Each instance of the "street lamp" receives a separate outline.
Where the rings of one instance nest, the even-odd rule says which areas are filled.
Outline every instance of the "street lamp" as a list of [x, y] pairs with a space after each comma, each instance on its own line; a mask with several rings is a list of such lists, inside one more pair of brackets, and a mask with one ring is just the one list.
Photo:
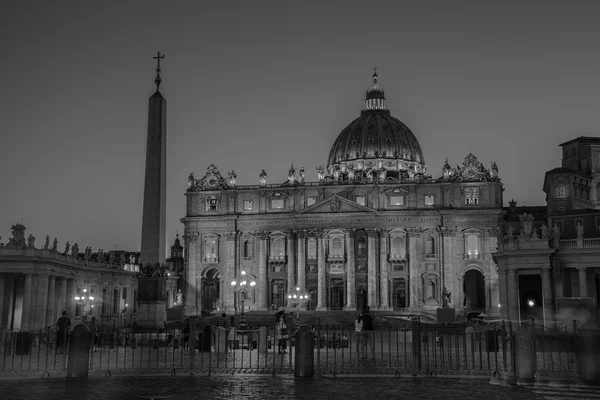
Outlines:
[[300, 293], [300, 288], [296, 286], [296, 292], [292, 294], [288, 294], [288, 300], [295, 305], [296, 309], [296, 325], [299, 325], [299, 311], [300, 305], [309, 300], [310, 297], [309, 294], [304, 293]]
[[91, 308], [95, 307], [94, 306], [93, 302], [95, 297], [90, 294], [89, 296], [85, 287], [80, 295], [80, 291], [78, 288], [78, 292], [76, 296], [74, 296], [74, 300], [83, 308], [84, 318], [84, 320], [87, 315], [86, 310], [86, 306], [89, 302]]
[[246, 279], [246, 273], [243, 269], [241, 272], [240, 270], [240, 275], [239, 279], [231, 281], [231, 284], [238, 293], [243, 293], [241, 300], [240, 328], [245, 329], [247, 326], [245, 322], [244, 305], [246, 291], [246, 286], [248, 285], [254, 287], [256, 283], [254, 280], [248, 282]]

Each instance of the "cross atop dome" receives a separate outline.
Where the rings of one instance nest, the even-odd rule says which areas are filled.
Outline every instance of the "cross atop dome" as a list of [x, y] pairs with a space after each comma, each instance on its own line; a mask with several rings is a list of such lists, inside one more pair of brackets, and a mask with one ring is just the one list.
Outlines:
[[387, 110], [387, 106], [384, 94], [384, 92], [378, 84], [378, 80], [377, 67], [373, 67], [373, 82], [372, 86], [366, 93], [365, 106], [365, 110]]
[[161, 70], [160, 65], [160, 60], [165, 58], [165, 54], [161, 55], [160, 51], [158, 51], [157, 56], [156, 56], [152, 58], [157, 60], [156, 74], [155, 83], [157, 87], [157, 91], [159, 91], [159, 87], [161, 83], [161, 78], [160, 74]]

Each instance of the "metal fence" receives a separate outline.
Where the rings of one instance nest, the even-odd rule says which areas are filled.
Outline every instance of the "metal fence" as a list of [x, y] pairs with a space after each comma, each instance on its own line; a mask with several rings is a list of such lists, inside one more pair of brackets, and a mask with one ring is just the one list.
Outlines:
[[[404, 326], [388, 328], [365, 332], [354, 332], [354, 326], [326, 325], [318, 321], [313, 327], [315, 373], [320, 374], [391, 374], [396, 376], [423, 374], [430, 376], [455, 374], [488, 375], [503, 372], [511, 375], [515, 371], [514, 342], [511, 324], [503, 321], [493, 324], [426, 324], [415, 318]], [[251, 329], [228, 329], [201, 322], [190, 325], [189, 332], [177, 329], [167, 329], [160, 333], [138, 333], [110, 330], [90, 343], [89, 368], [92, 373], [110, 375], [116, 372], [139, 373], [152, 372], [173, 374], [261, 373], [276, 374], [293, 374], [295, 362], [295, 340], [293, 334], [286, 340], [280, 339], [274, 326]], [[39, 373], [43, 376], [65, 373], [68, 357], [67, 345], [57, 350], [55, 325], [44, 329], [27, 332], [4, 332], [0, 334], [0, 372], [5, 373]], [[533, 350], [536, 372], [579, 372], [576, 360], [577, 331], [575, 326], [551, 329], [539, 325], [533, 327]]]

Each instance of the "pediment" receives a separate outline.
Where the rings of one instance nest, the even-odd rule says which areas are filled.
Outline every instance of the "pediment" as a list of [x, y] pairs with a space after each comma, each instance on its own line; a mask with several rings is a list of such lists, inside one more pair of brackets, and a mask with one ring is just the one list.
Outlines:
[[376, 210], [359, 204], [351, 200], [342, 197], [336, 194], [336, 195], [320, 201], [296, 213], [296, 214], [319, 213], [376, 213]]

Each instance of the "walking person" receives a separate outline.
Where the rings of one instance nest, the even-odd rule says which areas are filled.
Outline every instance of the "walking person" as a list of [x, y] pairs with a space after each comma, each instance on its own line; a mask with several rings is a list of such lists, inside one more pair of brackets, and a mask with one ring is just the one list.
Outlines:
[[356, 337], [356, 351], [359, 358], [360, 356], [360, 350], [362, 346], [363, 327], [364, 325], [362, 318], [362, 314], [359, 314], [355, 320], [354, 322]]
[[287, 326], [285, 322], [284, 314], [285, 313], [281, 312], [276, 314], [275, 338], [278, 346], [278, 350], [279, 354], [286, 354], [288, 332], [287, 331]]
[[55, 354], [60, 353], [62, 354], [63, 350], [61, 346], [65, 347], [65, 354], [66, 352], [66, 346], [69, 332], [70, 332], [71, 323], [70, 320], [67, 316], [67, 312], [63, 310], [62, 315], [58, 320], [56, 324], [57, 328], [56, 341]]

